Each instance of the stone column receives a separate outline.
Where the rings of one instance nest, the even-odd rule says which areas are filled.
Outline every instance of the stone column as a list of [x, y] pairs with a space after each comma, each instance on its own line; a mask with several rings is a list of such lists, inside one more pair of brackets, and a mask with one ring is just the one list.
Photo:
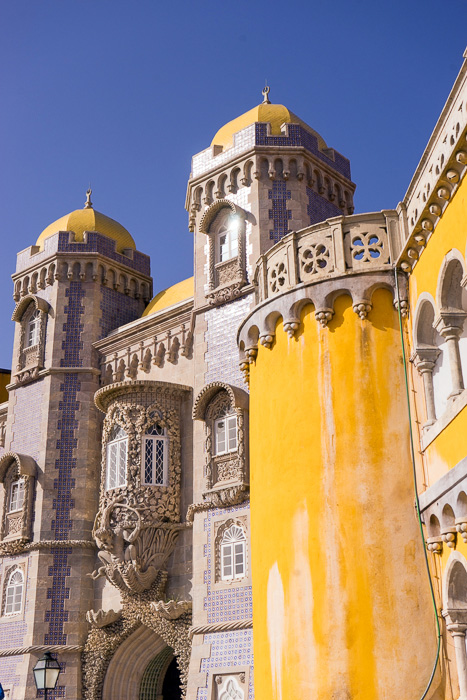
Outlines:
[[446, 620], [448, 630], [453, 638], [455, 650], [457, 670], [460, 694], [458, 700], [467, 700], [467, 657], [466, 640], [467, 622], [465, 619], [467, 611], [445, 610], [442, 613]]
[[434, 398], [433, 377], [433, 370], [440, 352], [439, 348], [431, 347], [425, 348], [418, 348], [412, 357], [414, 363], [423, 380], [427, 418], [423, 427], [430, 427], [436, 420], [436, 415]]
[[435, 328], [446, 341], [448, 350], [452, 384], [452, 390], [448, 398], [455, 397], [464, 390], [464, 386], [461, 363], [459, 348], [459, 338], [462, 333], [464, 320], [467, 314], [462, 311], [441, 311], [439, 316], [434, 325]]

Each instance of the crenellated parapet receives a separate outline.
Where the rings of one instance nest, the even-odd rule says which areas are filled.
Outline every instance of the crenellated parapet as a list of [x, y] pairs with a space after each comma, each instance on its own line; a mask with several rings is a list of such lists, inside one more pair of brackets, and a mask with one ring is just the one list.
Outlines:
[[[398, 303], [395, 294], [394, 263], [401, 245], [398, 216], [395, 210], [347, 217], [337, 217], [287, 236], [259, 259], [255, 271], [256, 305], [239, 329], [240, 366], [247, 381], [250, 363], [255, 359], [259, 343], [267, 348], [272, 347], [277, 321], [282, 318], [284, 331], [292, 338], [300, 327], [300, 314], [304, 306], [310, 304], [314, 306], [316, 320], [324, 329], [333, 318], [335, 298], [343, 294], [351, 295], [354, 312], [364, 321], [371, 310], [373, 293], [377, 288], [385, 288], [393, 292], [395, 307]], [[398, 273], [402, 315], [406, 316], [408, 312], [407, 292], [405, 275]]]
[[17, 302], [27, 294], [35, 294], [39, 291], [54, 286], [57, 281], [93, 281], [131, 298], [140, 299], [147, 303], [152, 295], [152, 280], [150, 276], [150, 258], [144, 254], [129, 248], [119, 253], [116, 241], [102, 234], [95, 232], [85, 232], [83, 241], [76, 241], [74, 232], [59, 232], [44, 241], [43, 249], [36, 245], [29, 248], [18, 254], [16, 271], [12, 276], [14, 287], [13, 299]]

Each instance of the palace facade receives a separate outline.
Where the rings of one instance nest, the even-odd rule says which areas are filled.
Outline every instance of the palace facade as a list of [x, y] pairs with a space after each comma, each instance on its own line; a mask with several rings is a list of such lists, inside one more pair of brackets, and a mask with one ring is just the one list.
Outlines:
[[285, 106], [270, 103], [267, 87], [261, 104], [219, 129], [208, 148], [194, 156], [185, 200], [194, 241], [194, 276], [153, 295], [150, 261], [123, 226], [95, 209], [88, 190], [85, 206], [51, 223], [32, 246], [19, 253], [13, 279], [15, 337], [11, 375], [0, 374], [5, 396], [0, 408], [0, 679], [9, 700], [37, 698], [32, 668], [46, 651], [58, 659], [61, 669], [57, 686], [47, 697], [74, 700], [340, 700], [467, 700], [467, 322], [467, 64], [465, 60], [405, 196], [395, 209], [355, 214], [349, 161]]

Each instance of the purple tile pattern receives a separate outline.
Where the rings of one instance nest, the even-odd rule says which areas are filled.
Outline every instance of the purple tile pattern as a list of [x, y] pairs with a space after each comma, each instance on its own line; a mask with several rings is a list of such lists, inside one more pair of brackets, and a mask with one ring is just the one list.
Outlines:
[[[80, 403], [78, 397], [81, 387], [78, 373], [65, 373], [60, 387], [61, 399], [59, 402], [57, 427], [58, 437], [56, 444], [58, 456], [55, 462], [57, 477], [54, 481], [54, 497], [52, 508], [54, 515], [51, 524], [54, 540], [67, 540], [73, 527], [71, 512], [74, 507], [72, 493], [75, 486], [75, 480], [72, 475], [76, 464], [75, 450], [77, 446], [76, 432], [78, 425]], [[70, 568], [68, 559], [72, 552], [71, 548], [59, 549], [51, 549], [52, 563], [47, 574], [52, 580], [47, 592], [47, 598], [51, 601], [50, 607], [45, 614], [45, 621], [48, 625], [48, 630], [44, 636], [44, 644], [66, 644], [67, 637], [62, 628], [68, 617], [68, 613], [65, 609], [65, 602], [69, 597], [69, 589], [66, 585], [66, 578], [70, 576]], [[64, 337], [62, 344], [63, 356], [60, 366], [71, 367], [80, 367], [82, 363], [81, 355], [84, 306], [83, 301], [85, 294], [81, 282], [71, 281], [65, 293], [66, 299], [65, 309], [66, 321], [63, 327]]]
[[276, 243], [289, 233], [288, 223], [292, 216], [292, 211], [287, 208], [287, 200], [291, 200], [291, 192], [286, 187], [286, 182], [281, 180], [277, 180], [272, 183], [272, 189], [268, 191], [268, 197], [271, 202], [272, 207], [269, 211], [269, 218], [272, 222], [273, 227], [270, 231], [270, 239]]
[[[0, 679], [4, 688], [17, 685], [20, 683], [20, 678], [17, 674], [17, 665], [22, 662], [24, 656], [14, 656], [10, 657], [6, 657], [0, 658]], [[0, 643], [1, 648], [6, 648], [1, 642]], [[22, 644], [18, 645], [22, 647]]]
[[242, 505], [224, 509], [217, 509], [207, 512], [204, 523], [208, 536], [206, 551], [206, 569], [204, 573], [204, 579], [207, 586], [207, 595], [204, 601], [204, 608], [207, 612], [208, 623], [212, 623], [245, 619], [252, 617], [252, 591], [251, 586], [244, 586], [240, 581], [238, 585], [233, 585], [227, 589], [212, 591], [211, 582], [214, 576], [215, 560], [214, 542], [211, 541], [211, 530], [210, 523], [212, 519], [221, 517], [226, 519], [240, 509], [244, 509], [246, 504]]
[[112, 330], [135, 320], [141, 316], [142, 309], [140, 301], [116, 291], [107, 287], [101, 287], [101, 297], [100, 308], [102, 312], [100, 322], [101, 331], [100, 338], [104, 337]]
[[79, 243], [70, 243], [70, 237], [68, 233], [59, 233], [58, 248], [58, 252], [75, 252], [79, 253], [86, 252], [97, 252], [109, 258], [146, 275], [150, 275], [150, 257], [136, 250], [130, 252], [131, 258], [116, 251], [116, 242], [112, 239], [96, 232], [88, 232], [86, 241]]
[[267, 125], [264, 123], [256, 123], [256, 145], [275, 146], [302, 146], [316, 157], [341, 174], [349, 180], [351, 176], [350, 169], [350, 161], [333, 149], [327, 149], [329, 156], [319, 150], [317, 137], [305, 129], [300, 125], [288, 124], [288, 136], [267, 136]]
[[210, 676], [218, 669], [224, 667], [250, 667], [248, 695], [248, 700], [253, 700], [254, 696], [253, 673], [253, 635], [251, 629], [204, 635], [204, 644], [211, 644], [211, 653], [210, 657], [201, 659], [200, 672], [207, 672], [207, 682], [205, 688], [198, 688], [197, 695], [197, 700], [207, 700], [211, 680]]
[[206, 368], [205, 379], [205, 384], [215, 381], [225, 381], [243, 388], [245, 385], [239, 367], [239, 357], [236, 339], [236, 331], [242, 320], [249, 310], [252, 304], [252, 294], [237, 300], [211, 309], [205, 313], [207, 328], [205, 335], [207, 346], [205, 357]]
[[307, 186], [306, 191], [309, 203], [307, 207], [307, 212], [310, 218], [310, 224], [314, 224], [336, 216], [343, 216], [343, 212], [335, 205], [322, 197], [310, 188]]

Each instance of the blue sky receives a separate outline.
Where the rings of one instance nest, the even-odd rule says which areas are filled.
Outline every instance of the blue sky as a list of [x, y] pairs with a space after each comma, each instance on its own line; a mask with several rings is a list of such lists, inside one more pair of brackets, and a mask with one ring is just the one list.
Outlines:
[[285, 104], [351, 160], [353, 180], [357, 183], [356, 212], [393, 208], [403, 196], [460, 67], [467, 40], [467, 5], [464, 0], [451, 0], [443, 6], [433, 0], [392, 1], [388, 3], [314, 0], [213, 2], [158, 2], [154, 0], [22, 0], [0, 3], [0, 80], [3, 107], [0, 116], [0, 184], [2, 195], [0, 283], [1, 367], [10, 367], [13, 323], [9, 320], [14, 307], [10, 275], [14, 270], [16, 252], [34, 243], [40, 232], [51, 222], [84, 204], [86, 188], [91, 181], [95, 208], [121, 222], [132, 233], [139, 249], [151, 255], [155, 292], [192, 274], [192, 236], [188, 231], [184, 203], [191, 156], [208, 146], [218, 127], [259, 103], [266, 77], [271, 87], [271, 101]]

